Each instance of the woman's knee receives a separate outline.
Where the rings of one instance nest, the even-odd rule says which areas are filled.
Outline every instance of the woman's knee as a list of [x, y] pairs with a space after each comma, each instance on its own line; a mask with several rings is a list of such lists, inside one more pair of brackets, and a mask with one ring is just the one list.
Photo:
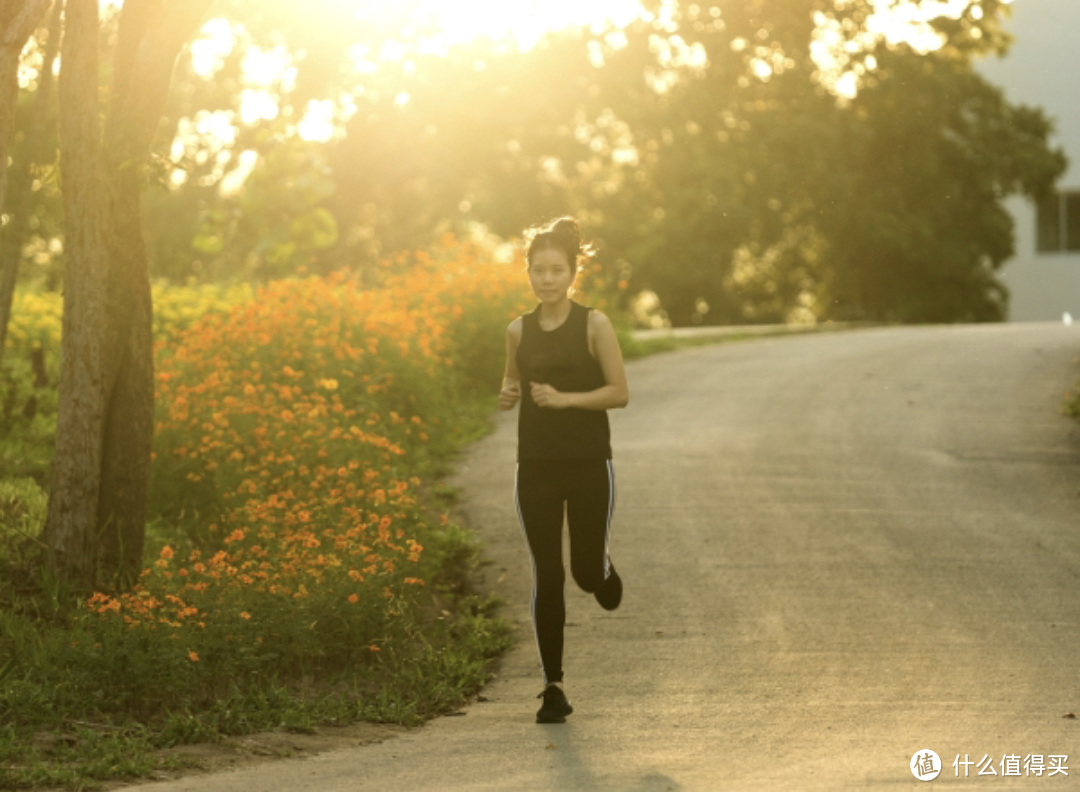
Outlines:
[[539, 592], [558, 591], [562, 591], [565, 583], [565, 572], [561, 564], [557, 565], [545, 566], [537, 566], [536, 573], [536, 585]]

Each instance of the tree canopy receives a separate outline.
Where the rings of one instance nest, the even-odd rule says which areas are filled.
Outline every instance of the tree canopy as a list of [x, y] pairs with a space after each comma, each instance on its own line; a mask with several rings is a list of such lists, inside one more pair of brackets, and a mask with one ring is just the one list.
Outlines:
[[[872, 0], [724, 0], [651, 3], [651, 14], [622, 29], [571, 29], [550, 34], [526, 52], [502, 42], [478, 42], [440, 54], [420, 51], [423, 21], [401, 14], [357, 15], [338, 2], [311, 0], [302, 13], [285, 1], [220, 0], [196, 50], [204, 59], [181, 58], [166, 114], [154, 171], [163, 188], [149, 193], [144, 207], [154, 277], [271, 279], [297, 270], [362, 269], [391, 251], [420, 247], [446, 231], [465, 232], [476, 223], [505, 238], [543, 217], [572, 211], [602, 244], [604, 266], [634, 294], [652, 290], [674, 324], [853, 319], [957, 321], [1002, 319], [1008, 296], [995, 273], [1013, 250], [1012, 223], [1001, 202], [1010, 194], [1040, 195], [1064, 170], [1064, 157], [1047, 144], [1052, 125], [1041, 110], [1011, 104], [973, 70], [973, 59], [1006, 50], [1001, 0], [974, 0], [957, 16], [931, 19], [940, 46], [923, 50], [874, 32]], [[304, 133], [302, 121], [314, 108], [335, 119], [336, 132], [325, 140]], [[255, 51], [285, 64], [264, 86], [252, 77], [249, 60]], [[37, 209], [47, 230], [55, 207]], [[253, 93], [270, 92], [260, 110]], [[230, 44], [208, 58], [214, 42]]]

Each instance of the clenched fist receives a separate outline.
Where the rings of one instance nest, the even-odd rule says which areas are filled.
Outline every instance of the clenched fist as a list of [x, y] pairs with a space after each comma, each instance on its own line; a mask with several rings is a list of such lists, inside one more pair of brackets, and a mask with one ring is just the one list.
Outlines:
[[558, 391], [550, 385], [537, 383], [530, 383], [532, 400], [540, 407], [547, 408], [561, 409], [569, 406], [569, 395]]
[[499, 394], [499, 409], [505, 411], [513, 409], [521, 397], [521, 393], [520, 386], [515, 383], [506, 383]]

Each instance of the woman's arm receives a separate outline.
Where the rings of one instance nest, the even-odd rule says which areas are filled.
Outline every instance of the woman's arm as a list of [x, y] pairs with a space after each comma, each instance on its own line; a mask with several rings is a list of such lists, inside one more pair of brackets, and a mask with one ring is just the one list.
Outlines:
[[531, 393], [538, 406], [559, 409], [571, 407], [582, 409], [602, 410], [625, 407], [630, 399], [623, 360], [614, 329], [609, 319], [602, 312], [591, 310], [589, 316], [588, 332], [590, 348], [600, 365], [606, 385], [593, 391], [585, 392], [561, 393], [549, 385], [531, 383]]
[[521, 337], [521, 327], [522, 323], [520, 317], [512, 321], [507, 330], [507, 358], [502, 388], [499, 395], [499, 406], [502, 411], [513, 409], [520, 398], [520, 375], [516, 362], [516, 353]]

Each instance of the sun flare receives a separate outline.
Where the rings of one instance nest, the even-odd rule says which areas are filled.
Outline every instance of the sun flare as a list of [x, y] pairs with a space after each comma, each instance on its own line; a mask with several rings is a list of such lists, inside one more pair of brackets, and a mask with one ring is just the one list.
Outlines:
[[[351, 46], [346, 56], [356, 77], [355, 86], [335, 96], [310, 100], [305, 107], [283, 110], [296, 113], [286, 121], [291, 133], [311, 142], [327, 142], [344, 134], [344, 125], [356, 111], [369, 76], [391, 68], [412, 75], [419, 58], [445, 56], [476, 44], [529, 51], [550, 33], [570, 28], [584, 28], [612, 43], [623, 29], [639, 19], [664, 26], [667, 15], [675, 13], [673, 0], [662, 0], [657, 19], [636, 0], [376, 0], [332, 0], [352, 14], [362, 29], [379, 32]], [[191, 130], [214, 129], [205, 135], [220, 140], [218, 127], [277, 120], [282, 113], [282, 98], [292, 92], [305, 52], [291, 50], [282, 41], [271, 48], [256, 46], [241, 23], [219, 17], [207, 20], [190, 49], [193, 70], [210, 80], [233, 51], [242, 52], [240, 103], [236, 111], [217, 111], [191, 125]], [[881, 39], [891, 45], [905, 42], [923, 53], [941, 46], [941, 36], [928, 24], [935, 16], [959, 17], [974, 0], [926, 0], [922, 3], [871, 0], [875, 12], [852, 40], [837, 19], [823, 12], [814, 13], [815, 31], [811, 51], [824, 85], [841, 98], [855, 96], [866, 73], [876, 69], [873, 57], [853, 61], [851, 48], [869, 50]], [[759, 58], [752, 63], [753, 75], [768, 81], [777, 66]], [[402, 108], [410, 103], [410, 94], [401, 90], [393, 97], [393, 104]], [[683, 65], [707, 64], [707, 54], [703, 49]], [[224, 152], [221, 171], [209, 178], [219, 179], [231, 160]], [[186, 147], [178, 143], [173, 149], [178, 159]], [[101, 0], [102, 4], [118, 6], [121, 0]]]
[[403, 15], [400, 1], [384, 0], [368, 0], [356, 4], [355, 16], [359, 19], [370, 19], [387, 16], [405, 17], [402, 27], [404, 36], [415, 35], [427, 44], [448, 48], [481, 39], [497, 42], [514, 42], [522, 51], [531, 48], [547, 33], [570, 27], [623, 27], [644, 14], [638, 0], [483, 0], [422, 0], [408, 5]]
[[[369, 0], [348, 3], [358, 21], [378, 23], [379, 30], [397, 31], [374, 47], [371, 42], [358, 42], [347, 54], [358, 76], [374, 73], [390, 64], [409, 71], [412, 58], [419, 55], [445, 56], [455, 49], [480, 40], [525, 51], [535, 46], [547, 33], [572, 27], [585, 27], [597, 32], [625, 27], [646, 14], [637, 0], [516, 0], [512, 2], [485, 0], [417, 0], [411, 2]], [[278, 117], [278, 95], [289, 92], [296, 79], [298, 56], [280, 45], [269, 51], [247, 42], [244, 27], [221, 17], [207, 21], [191, 47], [193, 70], [210, 80], [236, 46], [243, 47], [242, 73], [244, 85], [238, 119], [248, 125]], [[352, 97], [345, 96], [333, 101], [312, 101], [296, 124], [296, 133], [305, 140], [327, 142], [355, 108]], [[404, 106], [409, 100], [408, 94], [399, 94], [394, 103]]]

